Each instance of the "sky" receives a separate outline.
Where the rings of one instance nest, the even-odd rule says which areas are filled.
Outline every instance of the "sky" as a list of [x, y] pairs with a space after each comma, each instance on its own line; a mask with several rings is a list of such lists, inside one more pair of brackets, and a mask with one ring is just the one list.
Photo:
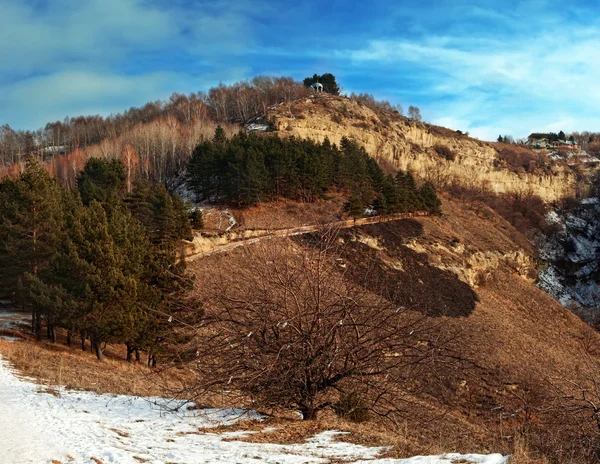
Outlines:
[[345, 93], [366, 92], [395, 104], [419, 106], [425, 121], [463, 131], [484, 140], [494, 140], [500, 134], [521, 138], [532, 132], [600, 130], [600, 5], [594, 0], [551, 1], [377, 0], [360, 1], [211, 0], [0, 0], [0, 125], [8, 124], [15, 129], [37, 129], [49, 122], [80, 115], [111, 114], [158, 99], [167, 99], [174, 92], [189, 93], [262, 75], [290, 76], [298, 80], [315, 73], [333, 73]]

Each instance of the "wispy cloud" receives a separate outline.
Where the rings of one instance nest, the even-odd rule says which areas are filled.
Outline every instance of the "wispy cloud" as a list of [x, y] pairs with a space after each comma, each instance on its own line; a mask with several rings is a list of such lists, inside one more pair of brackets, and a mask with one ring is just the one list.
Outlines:
[[17, 128], [36, 128], [48, 121], [81, 114], [106, 114], [167, 96], [174, 91], [196, 91], [218, 82], [244, 78], [250, 69], [238, 61], [220, 59], [244, 52], [252, 41], [252, 26], [243, 4], [227, 8], [218, 0], [206, 7], [175, 2], [150, 2], [143, 0], [48, 0], [44, 1], [0, 0], [0, 124], [7, 122]]
[[486, 139], [495, 138], [500, 132], [523, 136], [531, 130], [563, 130], [567, 131], [600, 128], [600, 116], [596, 116], [600, 100], [600, 88], [597, 84], [600, 73], [600, 62], [592, 58], [600, 47], [600, 27], [590, 25], [574, 27], [566, 23], [550, 31], [533, 27], [525, 34], [517, 34], [511, 37], [457, 36], [450, 35], [427, 37], [417, 39], [371, 40], [363, 48], [337, 51], [340, 57], [346, 57], [357, 67], [403, 67], [421, 78], [423, 87], [429, 94], [420, 101], [435, 124], [451, 122], [463, 124], [462, 128]]
[[494, 0], [440, 2], [436, 0], [407, 0], [400, 4], [383, 0], [347, 3], [341, 8], [339, 3], [245, 0], [0, 0], [0, 122], [28, 128], [68, 114], [105, 113], [166, 96], [172, 91], [198, 91], [209, 86], [262, 73], [291, 74], [298, 80], [315, 72], [333, 72], [347, 91], [366, 91], [404, 105], [417, 104], [430, 122], [463, 130], [485, 139], [495, 139], [499, 133], [521, 137], [531, 131], [600, 129], [600, 85], [600, 61], [595, 58], [600, 45], [599, 7], [585, 0], [575, 0], [567, 6], [557, 0], [508, 0], [500, 5]]

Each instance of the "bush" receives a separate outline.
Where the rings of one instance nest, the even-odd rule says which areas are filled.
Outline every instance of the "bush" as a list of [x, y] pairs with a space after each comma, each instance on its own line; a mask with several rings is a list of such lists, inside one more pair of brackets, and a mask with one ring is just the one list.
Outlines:
[[368, 123], [364, 122], [360, 122], [358, 123], [354, 123], [353, 126], [361, 129], [366, 130], [370, 129], [370, 127]]
[[190, 217], [190, 221], [193, 229], [196, 230], [203, 229], [204, 227], [202, 210], [196, 209], [191, 212]]
[[527, 235], [536, 232], [544, 232], [548, 226], [545, 217], [548, 207], [540, 197], [532, 193], [516, 193], [498, 194], [483, 186], [476, 188], [470, 188], [460, 184], [454, 183], [448, 188], [448, 192], [451, 196], [464, 202], [470, 204], [470, 207], [479, 211], [483, 204], [492, 209], [517, 229]]
[[[331, 407], [331, 397], [338, 391], [360, 392], [369, 399], [368, 407], [378, 415], [390, 417], [405, 406], [400, 399], [409, 390], [415, 377], [429, 368], [430, 340], [435, 337], [416, 315], [366, 289], [365, 276], [360, 283], [346, 277], [336, 258], [342, 253], [339, 237], [335, 231], [322, 231], [321, 240], [302, 253], [282, 242], [253, 247], [253, 254], [233, 277], [229, 271], [219, 273], [205, 282], [205, 316], [193, 347], [193, 367], [199, 374], [195, 388], [189, 392], [191, 397], [228, 390], [252, 398], [256, 408], [287, 408], [300, 411], [304, 420], [314, 419], [319, 411]], [[355, 420], [365, 419], [366, 406], [358, 398], [346, 397], [339, 401], [337, 409]], [[389, 356], [400, 352], [403, 356]]]
[[359, 423], [369, 421], [369, 409], [357, 393], [353, 392], [349, 393], [343, 393], [338, 402], [334, 403], [332, 407], [338, 416], [351, 421]]
[[512, 145], [499, 144], [500, 148], [497, 150], [498, 154], [496, 166], [499, 167], [503, 167], [517, 174], [525, 172], [532, 173], [536, 172], [538, 167], [542, 167], [546, 164], [544, 155], [539, 154], [529, 149]]
[[441, 157], [449, 161], [454, 161], [456, 157], [456, 155], [448, 146], [441, 144], [436, 144], [433, 148], [436, 153]]

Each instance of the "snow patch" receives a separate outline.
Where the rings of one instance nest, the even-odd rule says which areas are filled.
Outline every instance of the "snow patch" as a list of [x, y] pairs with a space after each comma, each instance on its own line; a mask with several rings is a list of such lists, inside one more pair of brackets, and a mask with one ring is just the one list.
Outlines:
[[[412, 458], [396, 460], [394, 459], [384, 459], [376, 461], [379, 464], [453, 464], [458, 462], [468, 464], [505, 464], [509, 462], [509, 457], [498, 454], [486, 455], [468, 454], [464, 455], [452, 453], [436, 456], [417, 456]], [[354, 464], [366, 464], [373, 461], [359, 461]]]
[[257, 432], [240, 431], [217, 434], [205, 430], [219, 425], [233, 424], [241, 420], [262, 418], [256, 412], [234, 409], [211, 409], [190, 411], [183, 408], [166, 410], [164, 406], [178, 406], [173, 401], [162, 398], [141, 398], [118, 395], [107, 395], [48, 388], [44, 390], [29, 380], [17, 377], [5, 361], [0, 358], [0, 438], [1, 462], [14, 464], [27, 463], [50, 463], [53, 458], [64, 462], [71, 456], [71, 462], [93, 464], [95, 459], [105, 464], [136, 464], [140, 462], [158, 463], [175, 462], [217, 464], [231, 463], [246, 464], [262, 462], [288, 464], [328, 463], [332, 461], [378, 464], [448, 464], [459, 459], [478, 464], [505, 464], [508, 458], [497, 455], [449, 455], [403, 459], [376, 459], [388, 448], [370, 447], [335, 441], [336, 437], [346, 432], [328, 431], [315, 435], [304, 443], [287, 445], [236, 441]]

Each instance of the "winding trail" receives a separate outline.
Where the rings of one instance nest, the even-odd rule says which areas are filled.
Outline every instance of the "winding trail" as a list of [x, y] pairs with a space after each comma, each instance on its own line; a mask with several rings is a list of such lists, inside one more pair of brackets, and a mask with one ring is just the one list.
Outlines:
[[[377, 216], [365, 218], [338, 221], [322, 224], [316, 224], [292, 228], [269, 230], [248, 230], [243, 232], [253, 235], [250, 237], [227, 240], [224, 242], [209, 243], [209, 239], [200, 232], [189, 245], [189, 249], [185, 256], [186, 260], [191, 262], [197, 259], [220, 253], [227, 252], [237, 248], [251, 245], [263, 240], [277, 238], [288, 237], [312, 233], [324, 228], [339, 229], [346, 229], [364, 225], [391, 222], [404, 219], [430, 217], [430, 213], [420, 211], [412, 213], [401, 213], [385, 216]], [[218, 237], [228, 237], [228, 234], [222, 234]]]

